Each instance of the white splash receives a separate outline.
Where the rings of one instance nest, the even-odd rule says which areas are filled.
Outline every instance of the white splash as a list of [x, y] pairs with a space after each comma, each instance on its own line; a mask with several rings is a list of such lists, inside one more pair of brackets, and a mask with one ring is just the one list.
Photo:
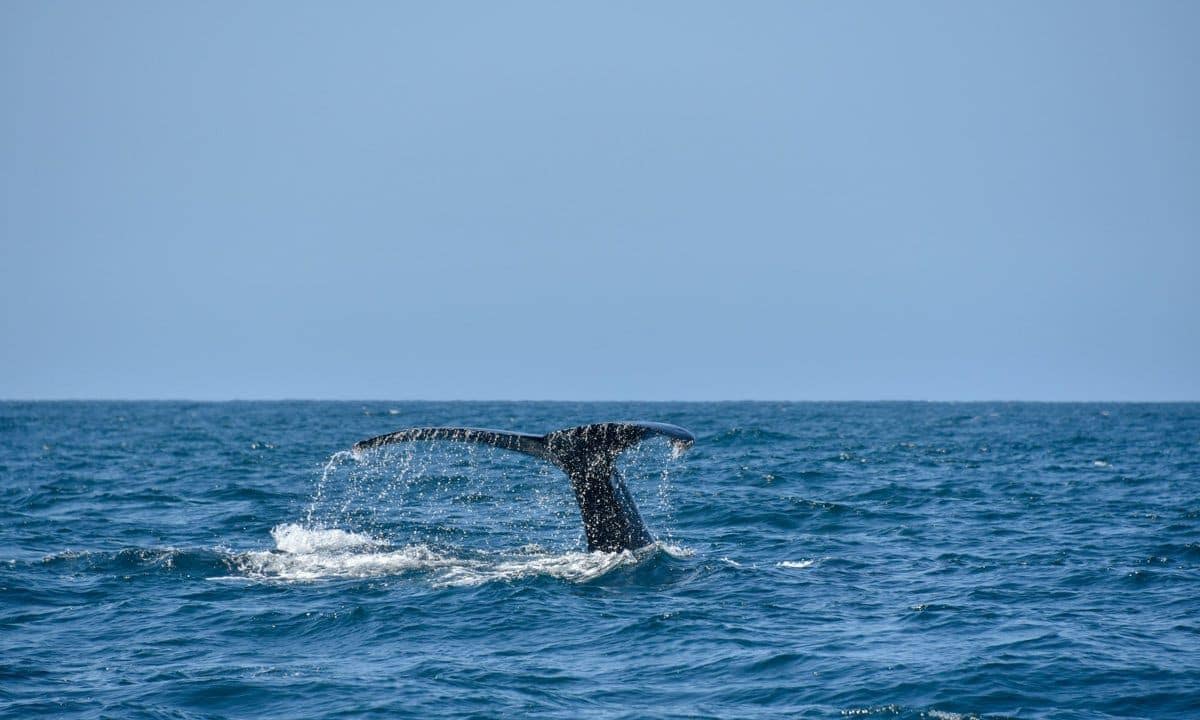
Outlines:
[[676, 559], [688, 558], [695, 555], [695, 551], [689, 548], [662, 541], [658, 541], [649, 547], [654, 550], [660, 551]]
[[392, 547], [379, 538], [335, 528], [316, 528], [283, 523], [270, 531], [276, 546], [274, 550], [234, 553], [232, 560], [238, 576], [217, 579], [272, 580], [286, 582], [306, 582], [326, 579], [378, 577], [416, 573], [429, 573], [434, 586], [473, 586], [495, 581], [511, 581], [528, 577], [545, 576], [576, 583], [593, 580], [617, 568], [635, 565], [658, 551], [677, 558], [691, 556], [692, 550], [661, 542], [636, 552], [625, 551], [615, 553], [574, 551], [555, 553], [531, 544], [509, 553], [457, 553], [435, 550], [423, 544]]
[[299, 554], [307, 554], [324, 553], [361, 548], [374, 548], [385, 544], [384, 542], [363, 534], [350, 532], [340, 529], [307, 528], [294, 524], [281, 524], [271, 530], [271, 535], [275, 542], [277, 550], [284, 553]]
[[321, 475], [307, 511], [307, 521], [312, 523], [314, 512], [321, 503], [325, 492], [325, 488], [331, 474], [335, 472], [343, 462], [350, 460], [361, 461], [362, 452], [358, 450], [337, 451], [330, 456], [322, 470]]
[[813, 559], [807, 559], [803, 560], [793, 561], [790, 560], [777, 563], [777, 567], [787, 569], [804, 569], [812, 567], [817, 562]]
[[485, 560], [469, 561], [448, 568], [435, 579], [434, 586], [471, 586], [493, 581], [507, 581], [536, 576], [548, 576], [571, 582], [585, 582], [599, 577], [618, 567], [636, 564], [637, 559], [632, 552], [626, 551], [618, 553], [597, 552], [593, 553], [573, 552], [558, 554], [535, 555], [527, 558], [516, 557], [495, 562]]
[[434, 568], [445, 565], [448, 561], [425, 546], [416, 545], [389, 552], [352, 552], [297, 554], [263, 551], [252, 551], [235, 556], [234, 563], [242, 578], [267, 580], [294, 581], [312, 581], [324, 579], [373, 577]]

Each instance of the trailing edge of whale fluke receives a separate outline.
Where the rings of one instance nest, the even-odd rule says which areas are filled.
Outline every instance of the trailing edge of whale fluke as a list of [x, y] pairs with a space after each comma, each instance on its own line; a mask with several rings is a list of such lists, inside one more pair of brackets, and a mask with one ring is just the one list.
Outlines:
[[679, 451], [690, 447], [696, 438], [688, 430], [671, 424], [638, 421], [634, 422], [609, 422], [568, 428], [541, 435], [486, 429], [458, 427], [426, 427], [405, 429], [357, 442], [352, 448], [357, 452], [395, 443], [417, 441], [445, 441], [483, 444], [534, 456], [553, 463], [568, 475], [579, 507], [590, 551], [614, 552], [635, 549], [651, 544], [653, 540], [622, 478], [616, 471], [615, 460], [622, 452], [652, 435], [666, 436]]

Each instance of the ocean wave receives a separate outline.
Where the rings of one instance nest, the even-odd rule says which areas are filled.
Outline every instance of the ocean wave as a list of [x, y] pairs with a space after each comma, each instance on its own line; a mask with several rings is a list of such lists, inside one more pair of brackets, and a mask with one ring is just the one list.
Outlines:
[[220, 549], [177, 548], [173, 547], [151, 548], [128, 547], [111, 551], [79, 550], [66, 550], [46, 555], [37, 564], [52, 571], [78, 574], [113, 575], [124, 577], [164, 572], [175, 572], [196, 576], [209, 576], [216, 573], [228, 572], [232, 566], [228, 554]]
[[337, 528], [311, 527], [288, 523], [272, 528], [273, 549], [236, 551], [228, 548], [125, 548], [111, 551], [69, 550], [53, 553], [33, 562], [11, 561], [10, 565], [38, 565], [53, 572], [118, 578], [175, 573], [221, 581], [249, 580], [285, 583], [411, 575], [425, 575], [434, 587], [473, 586], [493, 582], [545, 577], [573, 583], [584, 583], [604, 576], [617, 568], [632, 567], [664, 558], [683, 559], [695, 554], [688, 548], [662, 541], [636, 551], [612, 552], [554, 551], [532, 544], [510, 551], [481, 551], [416, 543], [396, 547], [379, 537]]
[[810, 568], [815, 565], [816, 561], [815, 559], [806, 559], [802, 560], [787, 560], [777, 563], [777, 567], [784, 569], [805, 569]]

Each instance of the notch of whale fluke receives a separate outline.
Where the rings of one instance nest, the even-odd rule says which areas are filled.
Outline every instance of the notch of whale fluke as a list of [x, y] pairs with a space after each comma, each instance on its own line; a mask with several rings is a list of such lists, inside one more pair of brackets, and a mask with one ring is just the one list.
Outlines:
[[653, 543], [653, 537], [645, 525], [624, 481], [616, 471], [616, 458], [625, 450], [654, 435], [667, 436], [678, 453], [690, 447], [695, 439], [692, 433], [681, 427], [664, 423], [636, 421], [632, 422], [609, 422], [572, 427], [540, 435], [489, 429], [458, 427], [422, 427], [405, 429], [357, 442], [352, 448], [356, 453], [394, 443], [417, 441], [446, 441], [483, 444], [534, 456], [552, 463], [567, 473], [580, 510], [589, 551], [615, 552], [640, 548]]

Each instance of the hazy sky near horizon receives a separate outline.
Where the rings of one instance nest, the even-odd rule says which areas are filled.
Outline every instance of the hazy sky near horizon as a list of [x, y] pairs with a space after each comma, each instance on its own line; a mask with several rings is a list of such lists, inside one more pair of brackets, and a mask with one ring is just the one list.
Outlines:
[[869, 399], [1198, 400], [1200, 388], [1200, 2], [839, 3], [791, 2], [526, 3], [264, 2], [8, 2], [0, 8], [0, 398], [759, 399]]

